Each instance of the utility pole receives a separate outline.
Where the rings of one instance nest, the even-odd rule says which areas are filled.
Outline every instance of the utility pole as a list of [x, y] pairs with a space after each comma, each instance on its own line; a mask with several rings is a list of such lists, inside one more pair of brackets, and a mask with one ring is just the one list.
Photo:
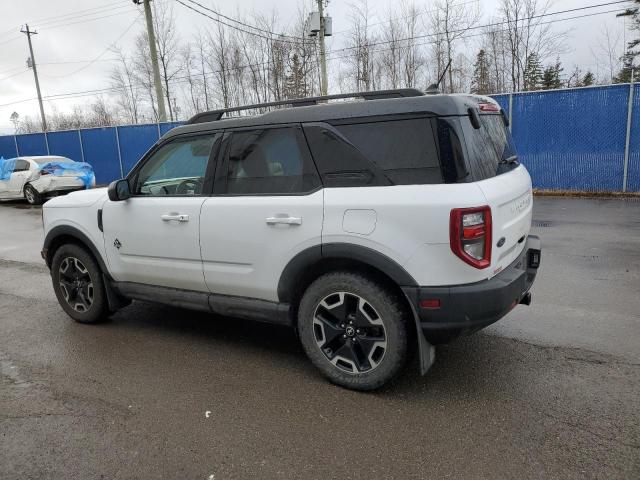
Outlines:
[[154, 32], [152, 14], [150, 4], [150, 0], [133, 0], [133, 3], [139, 5], [143, 3], [145, 14], [150, 51], [155, 87], [158, 109], [158, 120], [161, 122], [166, 122], [166, 113], [164, 99], [158, 62], [155, 34]]
[[318, 34], [319, 40], [321, 79], [321, 95], [327, 95], [328, 89], [328, 85], [326, 67], [325, 42], [325, 30], [326, 26], [324, 14], [323, 10], [323, 6], [324, 0], [317, 0], [318, 9], [320, 24], [320, 29]]
[[31, 39], [31, 36], [38, 33], [35, 31], [29, 30], [28, 24], [26, 24], [21, 31], [27, 35], [30, 54], [30, 63], [28, 60], [28, 64], [33, 70], [34, 76], [41, 117], [43, 132], [47, 132], [47, 126], [39, 83], [36, 65], [35, 57], [34, 57]]

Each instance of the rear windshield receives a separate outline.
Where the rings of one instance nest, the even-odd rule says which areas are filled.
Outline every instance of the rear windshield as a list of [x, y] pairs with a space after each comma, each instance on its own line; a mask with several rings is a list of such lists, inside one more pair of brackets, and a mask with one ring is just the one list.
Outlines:
[[468, 118], [464, 118], [462, 122], [468, 155], [467, 166], [471, 181], [477, 181], [489, 178], [508, 171], [518, 163], [513, 162], [517, 159], [516, 152], [511, 135], [500, 114], [480, 114], [480, 129], [474, 129]]

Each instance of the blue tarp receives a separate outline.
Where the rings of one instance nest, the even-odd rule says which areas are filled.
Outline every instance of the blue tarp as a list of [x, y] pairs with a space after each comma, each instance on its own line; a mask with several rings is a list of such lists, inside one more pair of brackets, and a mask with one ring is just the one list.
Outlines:
[[7, 159], [2, 158], [4, 157], [0, 157], [0, 180], [9, 180], [10, 176], [14, 169], [15, 165], [15, 158]]
[[78, 172], [77, 178], [81, 180], [86, 188], [91, 188], [93, 182], [95, 178], [92, 166], [90, 164], [83, 162], [59, 162], [53, 161], [40, 165], [40, 171], [44, 171], [57, 176], [65, 176], [69, 173]]
[[[64, 162], [52, 161], [39, 165], [39, 171], [47, 173], [56, 176], [65, 176], [69, 173], [77, 173], [77, 178], [81, 180], [86, 188], [91, 188], [95, 178], [92, 166], [90, 164], [82, 162]], [[6, 159], [0, 156], [0, 180], [9, 180], [11, 175], [14, 171], [16, 158]]]

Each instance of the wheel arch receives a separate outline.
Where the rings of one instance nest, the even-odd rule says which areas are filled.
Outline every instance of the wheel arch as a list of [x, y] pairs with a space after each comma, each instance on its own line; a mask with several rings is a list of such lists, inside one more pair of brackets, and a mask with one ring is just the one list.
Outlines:
[[71, 226], [64, 225], [60, 225], [49, 231], [45, 238], [43, 246], [43, 257], [46, 263], [47, 267], [51, 268], [51, 263], [57, 249], [61, 246], [67, 243], [73, 243], [81, 246], [87, 249], [97, 262], [103, 274], [108, 275], [108, 271], [105, 263], [101, 255], [96, 247], [89, 237], [78, 229]]
[[419, 286], [414, 278], [399, 264], [385, 255], [365, 246], [343, 243], [329, 243], [331, 244], [318, 245], [305, 249], [292, 258], [283, 270], [278, 283], [277, 292], [279, 301], [295, 305], [308, 285], [321, 275], [330, 271], [344, 269], [365, 271], [372, 274], [397, 290], [402, 293], [400, 287], [407, 286]]

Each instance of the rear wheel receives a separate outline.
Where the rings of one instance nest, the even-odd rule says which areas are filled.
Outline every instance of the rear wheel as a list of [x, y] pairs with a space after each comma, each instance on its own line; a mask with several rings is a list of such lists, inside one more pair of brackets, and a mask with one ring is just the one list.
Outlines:
[[324, 275], [309, 285], [301, 301], [298, 316], [299, 335], [306, 353], [317, 368], [332, 382], [351, 389], [370, 390], [378, 388], [390, 380], [405, 363], [407, 356], [407, 316], [397, 296], [381, 285], [360, 274], [345, 272], [336, 272]]
[[31, 184], [27, 184], [24, 188], [24, 194], [25, 198], [29, 204], [34, 205], [39, 205], [43, 203], [43, 197]]
[[61, 306], [70, 317], [81, 323], [97, 323], [104, 320], [108, 314], [108, 308], [101, 271], [91, 254], [81, 247], [75, 244], [65, 244], [58, 248], [54, 255], [51, 266], [51, 273], [55, 294]]

